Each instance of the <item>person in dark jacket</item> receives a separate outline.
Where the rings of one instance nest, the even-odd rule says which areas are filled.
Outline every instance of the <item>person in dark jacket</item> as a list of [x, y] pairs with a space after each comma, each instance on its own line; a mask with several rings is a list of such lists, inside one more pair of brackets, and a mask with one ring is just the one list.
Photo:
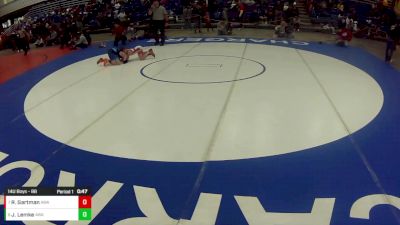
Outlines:
[[386, 49], [385, 54], [385, 62], [392, 62], [392, 58], [393, 54], [396, 49], [396, 45], [398, 42], [400, 38], [400, 26], [399, 22], [394, 25], [392, 25], [387, 33]]

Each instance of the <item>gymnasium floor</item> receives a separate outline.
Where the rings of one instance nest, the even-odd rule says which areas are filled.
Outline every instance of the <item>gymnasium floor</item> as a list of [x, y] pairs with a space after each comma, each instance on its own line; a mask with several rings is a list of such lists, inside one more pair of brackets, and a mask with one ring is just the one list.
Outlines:
[[63, 221], [41, 222], [8, 222], [4, 224], [141, 224], [168, 225], [172, 224], [271, 225], [400, 225], [400, 172], [399, 168], [400, 132], [400, 74], [395, 68], [356, 45], [342, 49], [332, 44], [300, 40], [280, 40], [267, 38], [213, 37], [172, 37], [163, 48], [146, 40], [133, 42], [128, 45], [155, 49], [156, 57], [141, 61], [135, 58], [125, 65], [104, 68], [95, 63], [108, 49], [95, 47], [71, 52], [51, 48], [32, 51], [29, 56], [16, 55], [1, 57], [3, 63], [0, 90], [0, 190], [12, 186], [74, 186], [91, 188], [93, 196], [91, 221], [83, 222]]

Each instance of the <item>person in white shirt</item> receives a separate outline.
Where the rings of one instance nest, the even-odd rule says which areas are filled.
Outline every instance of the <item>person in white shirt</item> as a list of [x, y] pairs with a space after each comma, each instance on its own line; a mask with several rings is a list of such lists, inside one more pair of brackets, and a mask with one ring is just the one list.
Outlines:
[[[168, 14], [166, 10], [163, 6], [161, 6], [159, 1], [158, 0], [154, 0], [154, 1], [151, 7], [148, 12], [148, 15], [152, 16], [152, 21], [153, 31], [155, 38], [155, 45], [156, 45], [160, 44], [162, 46], [163, 44], [164, 46], [165, 38], [165, 28], [166, 24], [168, 21]], [[161, 44], [160, 43], [159, 40], [161, 37]]]
[[84, 34], [82, 33], [80, 33], [80, 36], [78, 40], [73, 47], [73, 49], [76, 49], [77, 47], [82, 48], [87, 48], [89, 43], [88, 42], [88, 41]]

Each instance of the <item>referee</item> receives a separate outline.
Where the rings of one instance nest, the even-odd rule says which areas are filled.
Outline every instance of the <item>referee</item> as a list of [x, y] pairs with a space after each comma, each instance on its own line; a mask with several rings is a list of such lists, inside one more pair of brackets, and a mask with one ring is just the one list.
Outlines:
[[[148, 12], [149, 15], [152, 16], [152, 22], [153, 30], [155, 37], [155, 45], [159, 45], [163, 46], [165, 41], [165, 27], [168, 20], [168, 15], [166, 9], [162, 6], [161, 6], [159, 1], [158, 0], [154, 0], [152, 5]], [[161, 44], [159, 41], [160, 37], [161, 39]]]

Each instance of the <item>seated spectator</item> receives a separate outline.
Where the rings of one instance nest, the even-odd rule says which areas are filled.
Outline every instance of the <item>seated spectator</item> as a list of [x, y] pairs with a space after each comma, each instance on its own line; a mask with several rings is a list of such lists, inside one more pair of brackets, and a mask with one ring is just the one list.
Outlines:
[[57, 43], [58, 34], [56, 30], [52, 29], [54, 30], [50, 31], [50, 34], [47, 40], [47, 45], [50, 46]]
[[89, 45], [88, 41], [83, 33], [79, 33], [78, 31], [78, 35], [80, 35], [78, 40], [77, 41], [73, 46], [72, 49], [80, 48], [84, 49], [82, 48], [87, 48]]
[[289, 25], [288, 24], [286, 21], [282, 20], [280, 24], [275, 27], [275, 30], [274, 37], [283, 38], [293, 38], [293, 27]]
[[231, 26], [229, 22], [224, 20], [220, 20], [222, 21], [219, 21], [217, 25], [217, 29], [218, 35], [230, 35], [232, 34], [232, 30]]
[[327, 30], [331, 32], [331, 34], [336, 34], [335, 30], [336, 30], [335, 26], [331, 23], [328, 23], [322, 26], [323, 31], [324, 30]]
[[42, 37], [38, 37], [35, 43], [33, 44], [37, 47], [43, 47], [45, 45], [44, 41]]
[[92, 41], [92, 39], [88, 31], [89, 30], [84, 29], [82, 32], [83, 36], [84, 35], [87, 40], [89, 47], [91, 45]]

